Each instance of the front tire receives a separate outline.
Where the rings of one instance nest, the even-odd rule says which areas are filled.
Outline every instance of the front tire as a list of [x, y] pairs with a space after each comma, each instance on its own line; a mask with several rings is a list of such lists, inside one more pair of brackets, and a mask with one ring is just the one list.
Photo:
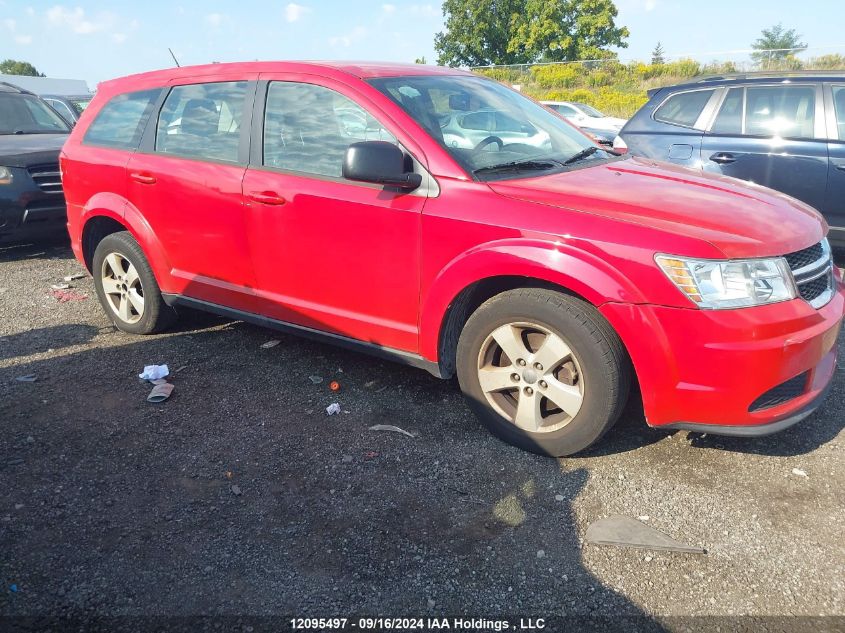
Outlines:
[[98, 244], [93, 257], [92, 270], [97, 295], [106, 313], [118, 329], [131, 334], [149, 334], [161, 332], [176, 321], [176, 312], [163, 301], [160, 289], [150, 266], [139, 244], [129, 232], [123, 231], [107, 235]]
[[579, 299], [547, 289], [526, 288], [504, 292], [490, 299], [477, 309], [466, 323], [458, 343], [457, 358], [458, 379], [470, 407], [491, 432], [508, 443], [532, 452], [556, 457], [574, 454], [597, 442], [617, 420], [627, 400], [631, 382], [630, 365], [621, 342], [610, 326], [592, 306]]

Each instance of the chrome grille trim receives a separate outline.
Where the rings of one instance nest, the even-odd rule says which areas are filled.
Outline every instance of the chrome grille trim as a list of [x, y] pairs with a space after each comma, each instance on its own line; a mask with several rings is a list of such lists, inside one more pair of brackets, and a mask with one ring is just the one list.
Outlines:
[[[826, 305], [834, 296], [835, 279], [833, 273], [833, 262], [831, 250], [827, 238], [809, 248], [783, 256], [790, 266], [796, 287], [800, 296], [814, 308], [818, 309]], [[810, 263], [804, 264], [808, 253], [820, 253], [820, 256]], [[818, 280], [826, 277], [826, 287], [820, 292]], [[802, 266], [795, 268], [791, 267], [794, 262], [801, 262]]]
[[61, 175], [58, 164], [54, 163], [52, 164], [36, 165], [28, 167], [27, 170], [30, 176], [39, 188], [46, 193], [61, 194], [63, 191], [61, 179]]

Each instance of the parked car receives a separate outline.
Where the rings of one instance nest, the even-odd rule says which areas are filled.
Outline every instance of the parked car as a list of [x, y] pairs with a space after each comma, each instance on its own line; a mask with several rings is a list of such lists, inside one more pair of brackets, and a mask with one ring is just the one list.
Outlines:
[[541, 101], [542, 104], [558, 112], [573, 123], [579, 127], [615, 135], [626, 124], [626, 119], [607, 116], [595, 108], [586, 104], [577, 102]]
[[551, 148], [549, 135], [526, 121], [520, 121], [501, 111], [489, 110], [481, 110], [472, 112], [449, 112], [438, 117], [440, 127], [444, 142], [454, 148], [473, 149], [486, 139], [494, 139], [489, 145], [496, 144], [500, 145], [525, 144], [530, 146]]
[[42, 95], [41, 98], [57, 111], [69, 124], [74, 125], [78, 121], [79, 117], [90, 102], [93, 96], [89, 94], [83, 95]]
[[7, 83], [0, 83], [0, 240], [27, 239], [47, 234], [65, 232], [66, 212], [59, 170], [59, 152], [70, 130], [68, 124], [50, 107], [34, 94]]
[[810, 205], [822, 213], [830, 225], [830, 240], [836, 246], [845, 246], [845, 74], [826, 71], [813, 73], [743, 74], [704, 78], [693, 82], [650, 91], [650, 101], [634, 115], [620, 133], [614, 147], [640, 156], [667, 161], [706, 172], [738, 178], [781, 191]]
[[[63, 149], [62, 163], [73, 251], [91, 273], [103, 308], [118, 328], [136, 334], [158, 333], [173, 323], [182, 305], [331, 341], [423, 368], [444, 379], [456, 374], [470, 407], [495, 435], [525, 449], [551, 455], [573, 454], [596, 442], [619, 417], [636, 375], [647, 421], [653, 427], [746, 435], [768, 434], [799, 422], [820, 405], [834, 376], [837, 339], [845, 307], [845, 284], [832, 263], [821, 216], [800, 201], [732, 180], [604, 151], [555, 114], [497, 82], [462, 71], [416, 65], [283, 62], [257, 62], [170, 69], [105, 82]], [[445, 126], [464, 139], [456, 146], [447, 141], [442, 121], [454, 121], [460, 111], [498, 114], [548, 137], [548, 143], [532, 144], [492, 131], [478, 142], [471, 126]], [[365, 125], [349, 125], [349, 110], [357, 110]], [[366, 130], [380, 130], [381, 140], [367, 140]]]

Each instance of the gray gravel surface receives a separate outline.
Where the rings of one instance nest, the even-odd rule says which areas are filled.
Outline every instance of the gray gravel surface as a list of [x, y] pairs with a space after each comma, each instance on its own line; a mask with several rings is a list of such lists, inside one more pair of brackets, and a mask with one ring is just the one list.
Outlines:
[[[634, 406], [596, 449], [584, 456], [555, 460], [524, 453], [490, 437], [468, 411], [454, 382], [440, 381], [423, 372], [241, 323], [188, 312], [174, 331], [154, 338], [121, 334], [107, 323], [88, 277], [70, 283], [88, 298], [62, 303], [49, 294], [50, 285], [82, 270], [64, 244], [0, 248], [0, 615], [352, 615], [613, 615], [683, 616], [702, 615], [845, 616], [845, 433], [845, 370], [838, 368], [831, 397], [816, 415], [787, 432], [761, 439], [736, 439], [649, 430]], [[638, 518], [678, 539], [707, 549], [705, 556], [586, 545], [588, 523], [616, 513]], [[136, 378], [145, 364], [186, 367], [174, 376], [175, 394], [162, 405], [144, 401], [151, 387]], [[367, 430], [374, 424], [396, 425], [419, 436]], [[343, 413], [327, 417], [325, 407], [339, 402]], [[340, 381], [340, 392], [329, 391], [330, 380]], [[34, 383], [15, 380], [34, 373]], [[261, 349], [270, 338], [282, 344]]]

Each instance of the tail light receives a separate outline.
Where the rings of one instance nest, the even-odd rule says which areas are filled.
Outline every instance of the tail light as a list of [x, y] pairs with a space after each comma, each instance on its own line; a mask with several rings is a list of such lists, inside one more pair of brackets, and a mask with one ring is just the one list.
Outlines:
[[627, 153], [628, 147], [624, 140], [618, 134], [613, 141], [613, 149], [617, 152], [621, 154]]

